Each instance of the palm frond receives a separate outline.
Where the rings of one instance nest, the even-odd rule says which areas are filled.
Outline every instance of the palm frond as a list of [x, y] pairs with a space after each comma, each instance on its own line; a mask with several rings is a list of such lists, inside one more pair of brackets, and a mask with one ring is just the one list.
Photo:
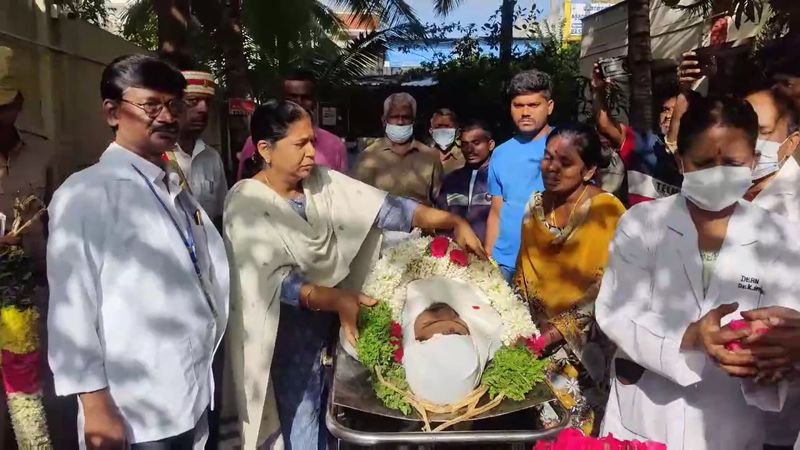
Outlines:
[[123, 24], [121, 32], [126, 39], [144, 48], [155, 51], [158, 47], [158, 40], [157, 19], [153, 0], [137, 0], [128, 7], [121, 17]]
[[442, 16], [446, 16], [451, 12], [458, 6], [459, 6], [462, 0], [435, 0], [434, 7], [437, 15]]
[[417, 32], [411, 24], [401, 24], [381, 30], [377, 30], [355, 39], [339, 51], [337, 56], [332, 60], [318, 60], [314, 63], [323, 70], [319, 71], [321, 79], [335, 85], [341, 85], [348, 84], [376, 69], [381, 67], [388, 43], [397, 40], [406, 40], [417, 36]]

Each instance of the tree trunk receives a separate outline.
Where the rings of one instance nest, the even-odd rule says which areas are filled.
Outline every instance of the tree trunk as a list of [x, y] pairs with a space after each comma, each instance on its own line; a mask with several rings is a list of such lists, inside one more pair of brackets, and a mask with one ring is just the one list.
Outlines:
[[[252, 89], [248, 77], [248, 66], [244, 51], [243, 34], [241, 20], [241, 0], [223, 0], [221, 19], [218, 30], [218, 37], [224, 57], [224, 73], [226, 88], [226, 95], [228, 99], [235, 98], [252, 99]], [[249, 134], [248, 116], [229, 116], [229, 122], [231, 154], [236, 154], [243, 146]]]
[[191, 54], [189, 43], [190, 12], [191, 0], [155, 0], [154, 5], [158, 20], [158, 28], [159, 50], [165, 57], [178, 61], [187, 59]]
[[628, 12], [628, 57], [631, 75], [630, 82], [630, 124], [636, 131], [645, 132], [651, 130], [653, 126], [652, 85], [652, 58], [650, 42], [650, 0], [627, 0]]
[[507, 68], [512, 58], [513, 40], [514, 16], [514, 12], [516, 0], [503, 0], [501, 7], [501, 21], [500, 30], [499, 51], [500, 61], [502, 66]]

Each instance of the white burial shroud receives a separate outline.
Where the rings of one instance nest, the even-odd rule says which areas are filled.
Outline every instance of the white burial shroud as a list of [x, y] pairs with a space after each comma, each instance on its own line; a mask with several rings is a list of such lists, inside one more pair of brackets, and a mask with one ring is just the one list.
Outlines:
[[[404, 355], [403, 364], [409, 386], [416, 396], [434, 404], [445, 405], [455, 403], [463, 399], [478, 386], [482, 373], [488, 362], [502, 345], [503, 326], [500, 316], [491, 306], [478, 289], [465, 282], [441, 277], [431, 277], [410, 282], [407, 287], [407, 295], [402, 318]], [[449, 335], [436, 335], [424, 342], [417, 342], [414, 331], [414, 322], [419, 315], [431, 306], [438, 303], [444, 303], [454, 309], [469, 328], [469, 336]]]

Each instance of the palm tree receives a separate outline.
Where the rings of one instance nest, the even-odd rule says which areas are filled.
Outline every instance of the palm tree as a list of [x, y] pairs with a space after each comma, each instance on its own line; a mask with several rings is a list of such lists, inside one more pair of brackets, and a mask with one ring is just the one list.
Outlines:
[[631, 126], [638, 131], [645, 132], [651, 129], [653, 121], [652, 96], [652, 74], [651, 70], [652, 58], [650, 43], [650, 0], [627, 0], [628, 14], [628, 54], [631, 76], [630, 90], [631, 88], [630, 117]]
[[182, 58], [191, 54], [189, 46], [189, 34], [191, 15], [190, 16], [191, 0], [154, 0], [154, 9], [156, 14], [158, 26], [158, 31], [159, 51], [166, 55], [180, 55]]
[[501, 7], [501, 22], [500, 31], [499, 50], [500, 62], [504, 67], [508, 67], [512, 57], [514, 9], [516, 4], [516, 0], [503, 0]]

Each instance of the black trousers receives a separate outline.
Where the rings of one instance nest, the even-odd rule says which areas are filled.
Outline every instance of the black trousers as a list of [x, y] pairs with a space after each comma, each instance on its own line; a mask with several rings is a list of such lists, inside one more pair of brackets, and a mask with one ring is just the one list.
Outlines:
[[195, 438], [195, 429], [186, 432], [180, 435], [160, 440], [134, 444], [131, 446], [131, 450], [193, 450]]
[[207, 423], [203, 423], [203, 421], [208, 421], [208, 411], [206, 411], [194, 428], [176, 436], [166, 438], [159, 440], [132, 444], [130, 450], [193, 450], [196, 438], [199, 433], [207, 433], [208, 427]]

